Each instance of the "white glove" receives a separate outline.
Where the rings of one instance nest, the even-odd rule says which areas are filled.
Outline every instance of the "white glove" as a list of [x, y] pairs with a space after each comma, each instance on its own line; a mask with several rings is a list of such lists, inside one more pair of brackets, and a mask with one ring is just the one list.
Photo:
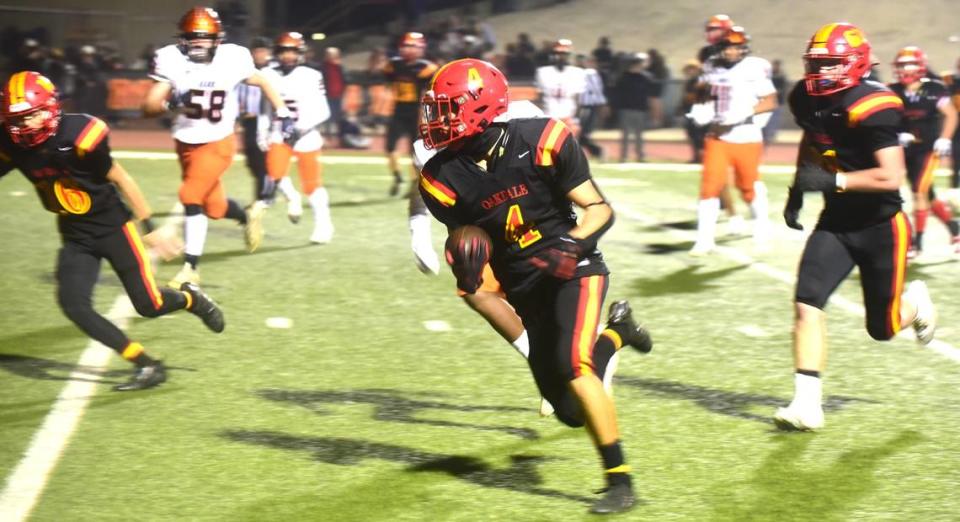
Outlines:
[[952, 146], [950, 139], [941, 137], [936, 140], [933, 145], [933, 150], [937, 155], [942, 156], [946, 156], [950, 154]]
[[903, 147], [907, 147], [916, 140], [916, 137], [911, 133], [906, 132], [898, 133], [898, 138], [899, 144]]
[[696, 126], [705, 126], [711, 123], [715, 117], [715, 113], [713, 103], [709, 102], [692, 105], [690, 111], [685, 116], [691, 120]]

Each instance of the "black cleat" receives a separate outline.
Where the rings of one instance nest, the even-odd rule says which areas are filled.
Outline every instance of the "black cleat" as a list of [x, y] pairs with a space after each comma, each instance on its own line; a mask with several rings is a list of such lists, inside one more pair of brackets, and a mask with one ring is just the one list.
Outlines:
[[622, 328], [617, 328], [618, 333], [628, 332], [622, 339], [624, 344], [632, 347], [643, 353], [648, 353], [652, 350], [653, 342], [648, 331], [642, 326], [638, 325], [632, 316], [632, 310], [627, 300], [613, 302], [610, 306], [608, 317], [608, 327], [620, 326]]
[[134, 375], [128, 382], [114, 386], [114, 391], [133, 391], [142, 390], [154, 387], [166, 381], [166, 372], [165, 367], [161, 361], [158, 361], [153, 364], [136, 368]]
[[389, 191], [389, 196], [394, 197], [399, 195], [401, 187], [403, 183], [403, 179], [401, 175], [397, 173], [394, 173], [391, 187]]
[[198, 285], [190, 282], [186, 282], [181, 285], [180, 290], [189, 293], [192, 299], [192, 306], [187, 310], [201, 318], [205, 325], [211, 330], [217, 333], [221, 333], [225, 327], [225, 322], [222, 312], [214, 301], [202, 291]]
[[636, 500], [631, 484], [615, 484], [603, 490], [604, 496], [592, 505], [589, 512], [593, 514], [611, 514], [625, 512], [629, 510], [635, 505]]

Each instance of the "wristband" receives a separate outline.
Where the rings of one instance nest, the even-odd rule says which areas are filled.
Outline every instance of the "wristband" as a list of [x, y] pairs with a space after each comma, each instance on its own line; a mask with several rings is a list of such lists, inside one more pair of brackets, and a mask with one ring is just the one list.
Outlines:
[[847, 185], [847, 176], [843, 174], [837, 173], [836, 176], [836, 183], [837, 191], [842, 192], [846, 191]]
[[154, 231], [154, 225], [151, 219], [149, 217], [141, 220], [141, 223], [147, 234], [148, 234]]
[[285, 118], [292, 117], [292, 114], [290, 110], [285, 106], [278, 109], [276, 109], [275, 113], [277, 118]]

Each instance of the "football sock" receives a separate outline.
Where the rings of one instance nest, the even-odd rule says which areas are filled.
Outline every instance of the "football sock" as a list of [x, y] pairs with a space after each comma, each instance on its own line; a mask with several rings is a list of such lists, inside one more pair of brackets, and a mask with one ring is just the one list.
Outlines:
[[[192, 214], [186, 213], [184, 225], [185, 255], [198, 257], [202, 255], [208, 228], [208, 217], [200, 213]], [[194, 261], [193, 265], [197, 264]]]
[[947, 227], [951, 236], [956, 236], [960, 231], [960, 226], [953, 218], [951, 210], [943, 200], [936, 199], [931, 202], [931, 210]]
[[409, 197], [408, 216], [414, 216], [428, 213], [428, 210], [420, 192], [415, 186], [410, 191]]
[[299, 195], [296, 190], [289, 176], [284, 176], [277, 184], [277, 188], [287, 199], [292, 201], [296, 199]]
[[629, 476], [630, 468], [626, 463], [620, 441], [619, 440], [611, 444], [598, 446], [598, 450], [600, 454], [607, 479], [608, 485], [623, 484], [631, 484], [630, 474]]
[[308, 200], [314, 212], [315, 223], [330, 223], [329, 202], [329, 196], [325, 187], [318, 187], [313, 193], [308, 196]]
[[817, 371], [797, 369], [795, 375], [795, 389], [794, 402], [802, 401], [817, 406], [821, 405], [822, 401], [822, 381]]
[[597, 376], [602, 380], [606, 374], [607, 367], [610, 360], [617, 351], [622, 345], [622, 336], [609, 327], [601, 333], [594, 345], [592, 357], [593, 362]]
[[720, 202], [719, 198], [701, 199], [698, 204], [698, 214], [697, 243], [704, 245], [713, 245], [715, 242], [716, 223], [720, 212]]
[[196, 270], [199, 259], [200, 256], [197, 255], [185, 254], [184, 258], [185, 264], [188, 264], [192, 269]]
[[226, 218], [238, 221], [241, 225], [247, 222], [246, 214], [242, 207], [233, 199], [227, 199], [228, 204], [227, 209], [225, 216]]
[[140, 367], [154, 364], [156, 360], [147, 355], [142, 345], [136, 342], [130, 342], [121, 352], [122, 357]]
[[517, 339], [516, 339], [511, 343], [514, 348], [525, 358], [529, 359], [529, 341], [526, 329], [524, 330]]

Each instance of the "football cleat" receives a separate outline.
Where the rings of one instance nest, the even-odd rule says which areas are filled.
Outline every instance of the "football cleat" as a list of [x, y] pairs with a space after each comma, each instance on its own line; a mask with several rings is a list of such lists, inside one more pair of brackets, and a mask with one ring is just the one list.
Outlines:
[[302, 198], [298, 192], [293, 192], [294, 197], [291, 197], [287, 202], [287, 216], [290, 222], [294, 224], [298, 224], [303, 214]]
[[146, 389], [156, 386], [166, 381], [166, 374], [165, 367], [161, 361], [156, 361], [155, 364], [138, 367], [133, 376], [128, 382], [117, 385], [112, 388], [116, 391], [134, 391]]
[[258, 200], [249, 206], [246, 210], [246, 222], [244, 225], [244, 236], [246, 247], [248, 252], [253, 253], [260, 247], [264, 234], [262, 221], [267, 207], [266, 204]]
[[906, 258], [909, 260], [913, 260], [917, 258], [920, 254], [921, 250], [914, 245], [911, 244], [907, 251]]
[[748, 229], [746, 221], [742, 216], [734, 215], [729, 218], [726, 226], [728, 235], [734, 237], [742, 237], [747, 235]]
[[400, 194], [403, 182], [402, 176], [398, 173], [393, 173], [393, 180], [391, 186], [389, 190], [389, 196], [394, 197]]
[[168, 283], [168, 287], [178, 290], [186, 283], [199, 284], [200, 280], [200, 277], [197, 269], [191, 267], [189, 263], [185, 263], [181, 269]]
[[693, 257], [703, 257], [709, 255], [715, 248], [715, 244], [702, 243], [698, 241], [694, 245], [689, 252], [689, 255]]
[[802, 407], [792, 403], [786, 407], [778, 408], [773, 418], [774, 422], [778, 429], [786, 431], [815, 431], [823, 428], [825, 423], [823, 411], [821, 406]]
[[637, 324], [632, 315], [632, 310], [627, 300], [613, 302], [610, 306], [608, 316], [608, 328], [615, 326], [623, 326], [625, 331], [629, 333], [622, 338], [623, 345], [628, 345], [643, 353], [649, 353], [652, 349], [653, 343], [649, 333], [644, 327]]
[[311, 234], [310, 241], [319, 244], [325, 244], [331, 242], [334, 232], [334, 228], [331, 222], [324, 223], [320, 223], [316, 224], [313, 233]]
[[631, 484], [616, 484], [608, 487], [603, 490], [604, 496], [592, 505], [589, 512], [595, 514], [609, 514], [625, 512], [631, 509], [634, 505], [636, 501]]
[[187, 282], [180, 287], [180, 290], [189, 294], [192, 300], [192, 304], [188, 311], [201, 318], [205, 325], [211, 330], [217, 333], [221, 333], [225, 327], [225, 322], [222, 312], [216, 303], [208, 296], [196, 284]]
[[544, 398], [541, 397], [540, 403], [539, 412], [540, 417], [548, 417], [554, 414], [555, 410], [551, 403]]
[[912, 324], [917, 338], [918, 342], [925, 345], [930, 343], [934, 338], [936, 327], [937, 316], [935, 307], [930, 297], [928, 289], [925, 283], [919, 280], [911, 281], [903, 297], [916, 307], [916, 314]]

